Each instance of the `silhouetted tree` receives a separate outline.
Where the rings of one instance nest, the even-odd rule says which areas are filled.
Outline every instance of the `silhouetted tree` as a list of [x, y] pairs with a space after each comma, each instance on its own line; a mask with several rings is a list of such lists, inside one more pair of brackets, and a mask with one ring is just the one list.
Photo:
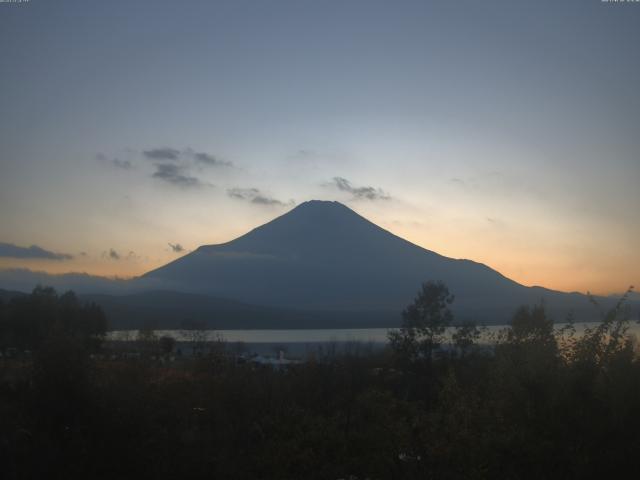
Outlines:
[[152, 323], [147, 322], [137, 331], [136, 343], [140, 352], [149, 355], [155, 355], [158, 351], [160, 346], [158, 337], [156, 334], [155, 329]]
[[0, 329], [3, 333], [2, 337], [4, 345], [21, 349], [38, 350], [44, 342], [56, 338], [68, 338], [77, 342], [89, 351], [96, 351], [100, 346], [107, 331], [107, 321], [100, 307], [92, 303], [82, 304], [71, 290], [59, 297], [53, 288], [37, 286], [30, 295], [14, 297], [6, 308]]
[[[628, 320], [623, 301], [613, 311], [604, 313], [602, 322], [571, 342], [557, 343], [558, 334], [542, 305], [519, 308], [493, 348], [476, 355], [433, 355], [431, 368], [425, 376], [423, 339], [432, 350], [443, 341], [450, 296], [444, 288], [436, 288], [437, 295], [418, 295], [412, 307], [425, 311], [422, 321], [435, 320], [429, 336], [407, 307], [404, 329], [396, 336], [416, 352], [414, 369], [398, 369], [386, 351], [363, 356], [362, 351], [337, 350], [331, 356], [279, 370], [207, 358], [166, 364], [89, 356], [82, 337], [64, 333], [78, 331], [71, 320], [78, 304], [71, 296], [53, 301], [46, 290], [19, 308], [27, 319], [34, 310], [41, 313], [49, 332], [32, 357], [0, 359], [0, 456], [3, 478], [192, 478], [280, 478], [284, 479], [369, 478], [419, 479], [424, 478], [623, 478], [633, 469], [640, 443], [640, 360], [625, 326]], [[465, 324], [455, 331], [453, 343], [463, 350], [476, 342], [477, 327]]]
[[510, 341], [516, 343], [534, 343], [546, 345], [554, 343], [555, 339], [554, 334], [554, 325], [553, 320], [548, 317], [543, 303], [532, 307], [526, 306], [522, 306], [518, 308], [513, 317], [510, 324], [510, 329], [508, 332]]
[[454, 299], [447, 286], [441, 282], [428, 281], [423, 284], [413, 303], [402, 312], [403, 322], [401, 328], [397, 331], [391, 331], [388, 336], [392, 347], [396, 353], [410, 362], [420, 359], [425, 359], [430, 364], [434, 351], [439, 348], [444, 339], [444, 333], [453, 320], [453, 315], [449, 308]]
[[474, 322], [465, 322], [455, 327], [455, 331], [452, 335], [453, 344], [458, 350], [461, 356], [465, 356], [481, 337], [482, 331]]
[[205, 322], [188, 319], [181, 322], [181, 334], [191, 346], [193, 356], [198, 355], [203, 353], [208, 338], [208, 334]]

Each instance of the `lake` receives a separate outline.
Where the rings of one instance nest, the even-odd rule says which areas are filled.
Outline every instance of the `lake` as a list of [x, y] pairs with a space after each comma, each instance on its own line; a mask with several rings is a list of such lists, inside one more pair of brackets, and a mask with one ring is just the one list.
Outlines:
[[[387, 336], [390, 329], [382, 328], [365, 328], [361, 329], [274, 329], [252, 330], [207, 330], [200, 332], [204, 341], [215, 341], [221, 338], [229, 344], [241, 344], [247, 351], [264, 354], [281, 349], [292, 355], [305, 355], [312, 351], [332, 349], [339, 351], [349, 348], [365, 348], [374, 350], [383, 348], [388, 341]], [[179, 344], [188, 343], [190, 339], [190, 332], [183, 330], [155, 330], [156, 336], [170, 336], [176, 339]], [[136, 339], [137, 331], [111, 331], [108, 335], [108, 340], [117, 341], [130, 341]], [[486, 326], [481, 342], [486, 344], [491, 342], [490, 336], [507, 327], [506, 325]], [[599, 323], [575, 323], [576, 335], [582, 334], [585, 328], [597, 326]], [[640, 325], [636, 322], [630, 322], [629, 332], [640, 338]], [[554, 325], [557, 330], [567, 324], [560, 323]], [[452, 333], [455, 329], [449, 328], [448, 335]]]

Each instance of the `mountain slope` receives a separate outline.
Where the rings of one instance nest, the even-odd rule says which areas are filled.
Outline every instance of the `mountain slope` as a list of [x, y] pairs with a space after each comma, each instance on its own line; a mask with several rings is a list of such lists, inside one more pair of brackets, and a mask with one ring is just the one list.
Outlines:
[[544, 300], [551, 309], [563, 317], [569, 311], [594, 313], [584, 296], [522, 286], [484, 265], [468, 260], [451, 259], [413, 244], [379, 227], [337, 202], [310, 201], [226, 244], [204, 246], [179, 259], [144, 275], [139, 282], [155, 282], [168, 289], [214, 295], [248, 303], [298, 309], [334, 311], [386, 311], [396, 319], [399, 311], [412, 300], [422, 281], [442, 279], [456, 296], [456, 313], [464, 318], [471, 317], [484, 321], [499, 322], [507, 320], [517, 305]]
[[201, 247], [192, 253], [144, 276], [172, 282], [176, 288], [218, 295], [261, 304], [330, 309], [397, 308], [398, 302], [406, 303], [422, 281], [431, 278], [444, 280], [459, 295], [483, 295], [498, 289], [511, 290], [519, 286], [486, 266], [469, 261], [449, 259], [410, 243], [380, 228], [339, 203], [312, 201], [303, 204], [284, 215], [228, 243]]
[[165, 291], [148, 291], [124, 295], [87, 294], [80, 296], [81, 300], [95, 303], [101, 306], [109, 321], [109, 328], [113, 330], [124, 329], [137, 329], [147, 326], [157, 329], [181, 329], [185, 320], [196, 321], [211, 329], [277, 329], [387, 327], [395, 324], [388, 316], [377, 312], [335, 312], [328, 316], [323, 312], [310, 310], [300, 310], [252, 305], [221, 298], [205, 295]]
[[7, 303], [11, 301], [12, 298], [19, 297], [26, 295], [25, 293], [19, 291], [9, 290], [0, 289], [0, 301]]

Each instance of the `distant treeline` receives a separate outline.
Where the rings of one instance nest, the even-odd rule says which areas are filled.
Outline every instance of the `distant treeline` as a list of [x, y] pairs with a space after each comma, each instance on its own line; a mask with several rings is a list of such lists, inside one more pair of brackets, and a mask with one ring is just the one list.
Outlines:
[[107, 329], [107, 320], [101, 308], [95, 304], [80, 302], [75, 294], [71, 291], [59, 296], [53, 288], [37, 286], [30, 295], [17, 294], [4, 300], [0, 297], [0, 351], [10, 348], [21, 350], [40, 350], [45, 343], [63, 339], [78, 343], [88, 350], [95, 350], [99, 348]]
[[[574, 336], [571, 324], [557, 331], [542, 305], [524, 306], [515, 312], [510, 326], [497, 335], [492, 350], [478, 346], [479, 329], [471, 323], [457, 327], [453, 348], [442, 349], [444, 329], [454, 320], [449, 308], [454, 299], [445, 285], [427, 282], [403, 313], [403, 328], [391, 335], [389, 348], [382, 353], [364, 355], [353, 353], [278, 369], [242, 363], [222, 348], [175, 363], [159, 361], [173, 353], [166, 345], [134, 360], [111, 360], [100, 344], [105, 320], [98, 307], [79, 304], [71, 294], [59, 295], [46, 288], [0, 307], [4, 357], [0, 364], [0, 463], [4, 478], [86, 478], [365, 479], [617, 478], [635, 471], [640, 442], [640, 363], [635, 339], [627, 334], [630, 319], [623, 299], [583, 336]], [[7, 358], [7, 339], [32, 350], [32, 355]], [[30, 324], [29, 331], [16, 331], [20, 318]]]

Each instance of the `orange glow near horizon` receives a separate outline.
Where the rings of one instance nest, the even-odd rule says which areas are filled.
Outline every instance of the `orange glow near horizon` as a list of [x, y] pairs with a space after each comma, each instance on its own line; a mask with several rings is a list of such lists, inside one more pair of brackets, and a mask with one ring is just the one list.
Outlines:
[[[568, 292], [577, 291], [583, 293], [588, 291], [601, 295], [606, 295], [624, 292], [633, 282], [638, 270], [621, 255], [611, 255], [607, 258], [600, 258], [597, 265], [587, 263], [587, 253], [567, 252], [568, 247], [542, 244], [537, 245], [490, 231], [479, 232], [472, 226], [462, 229], [457, 225], [443, 226], [436, 231], [424, 232], [424, 228], [408, 222], [393, 222], [381, 220], [377, 224], [397, 235], [427, 249], [452, 258], [466, 258], [486, 265], [515, 281], [526, 286], [540, 286], [551, 289]], [[79, 255], [70, 260], [62, 261], [31, 259], [0, 259], [0, 269], [16, 269], [21, 268], [53, 274], [80, 273], [122, 279], [136, 277], [185, 255], [188, 251], [177, 254], [163, 247], [146, 255], [133, 254], [120, 256], [117, 260], [109, 257], [108, 252], [91, 255]], [[221, 243], [236, 238], [244, 232], [230, 232], [227, 240], [218, 230], [219, 242], [200, 242], [204, 244]]]

